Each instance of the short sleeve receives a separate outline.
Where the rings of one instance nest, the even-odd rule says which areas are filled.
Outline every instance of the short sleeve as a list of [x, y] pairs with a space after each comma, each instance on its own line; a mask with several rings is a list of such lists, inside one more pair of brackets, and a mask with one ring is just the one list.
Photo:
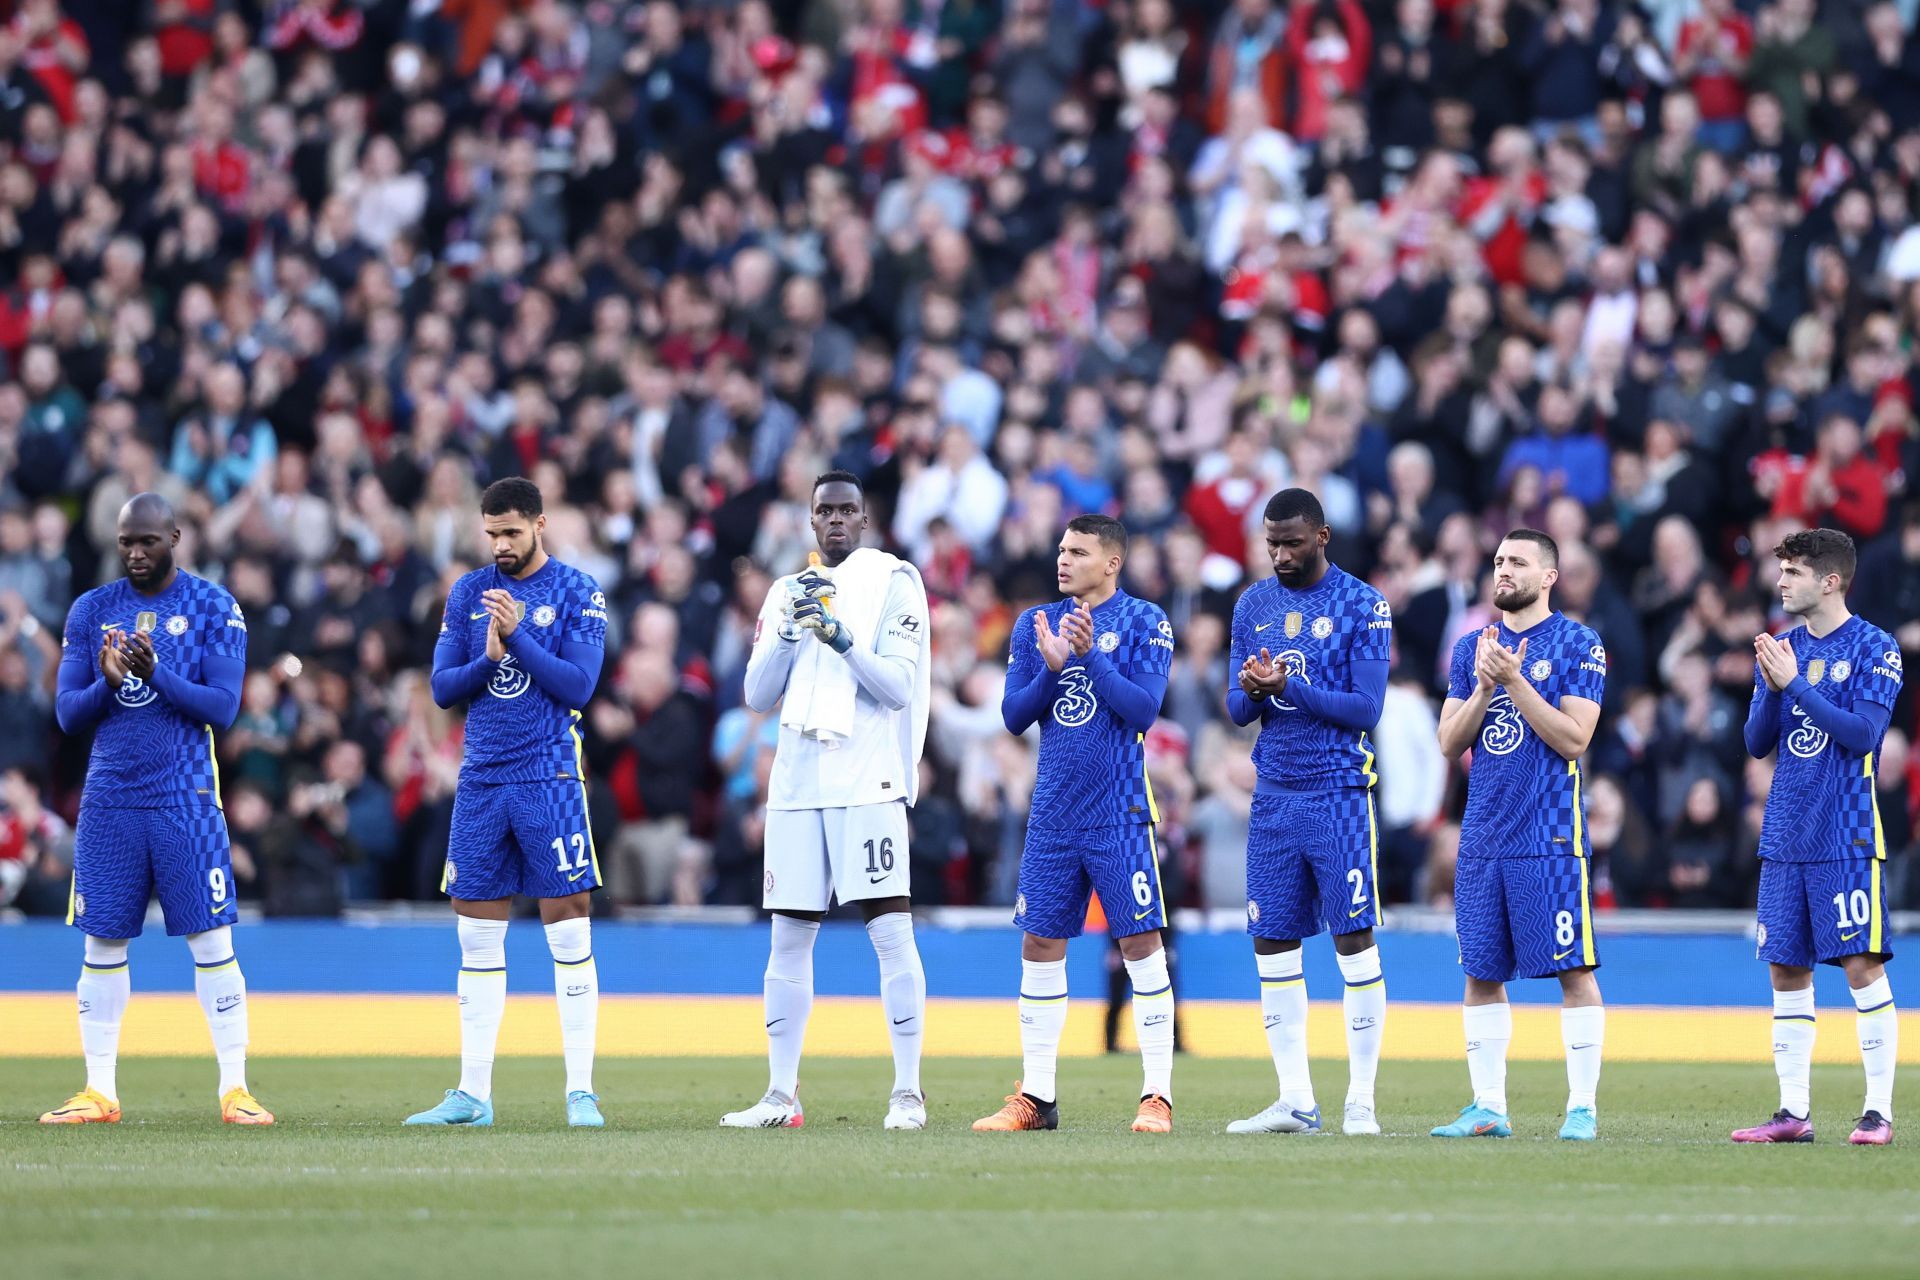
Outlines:
[[1474, 668], [1475, 647], [1471, 634], [1456, 642], [1451, 660], [1447, 695], [1450, 699], [1465, 700], [1471, 697], [1477, 684]]
[[1172, 627], [1164, 612], [1157, 607], [1140, 612], [1137, 618], [1134, 652], [1134, 660], [1138, 674], [1165, 677], [1170, 673], [1175, 647]]
[[209, 656], [228, 657], [244, 661], [247, 653], [248, 633], [242, 608], [226, 591], [220, 591], [210, 595], [206, 607], [211, 616], [204, 619], [206, 652]]
[[591, 579], [582, 578], [569, 595], [566, 610], [566, 623], [562, 633], [563, 642], [584, 644], [604, 649], [608, 621], [605, 595]]
[[1358, 598], [1355, 603], [1357, 614], [1355, 621], [1356, 632], [1350, 657], [1353, 662], [1386, 661], [1391, 657], [1392, 620], [1391, 607], [1384, 597], [1373, 595]]
[[1862, 655], [1861, 665], [1863, 678], [1857, 699], [1891, 708], [1896, 705], [1903, 683], [1903, 654], [1891, 637], [1882, 632], [1875, 636], [1875, 647]]
[[1606, 666], [1606, 650], [1596, 635], [1590, 632], [1578, 640], [1581, 647], [1572, 657], [1562, 688], [1562, 697], [1576, 697], [1599, 703], [1603, 701]]
[[879, 656], [903, 658], [918, 663], [923, 652], [929, 627], [928, 607], [923, 594], [916, 586], [912, 574], [897, 570], [891, 576], [888, 593], [878, 624], [878, 633], [873, 640], [873, 649]]

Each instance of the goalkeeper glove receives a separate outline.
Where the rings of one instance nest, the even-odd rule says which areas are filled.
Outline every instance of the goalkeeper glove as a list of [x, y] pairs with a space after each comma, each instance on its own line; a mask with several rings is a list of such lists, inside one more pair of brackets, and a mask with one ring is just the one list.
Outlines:
[[820, 600], [809, 597], [796, 601], [792, 613], [793, 621], [800, 629], [811, 632], [817, 640], [828, 645], [837, 653], [844, 655], [852, 646], [852, 639], [846, 627], [826, 613], [825, 606]]

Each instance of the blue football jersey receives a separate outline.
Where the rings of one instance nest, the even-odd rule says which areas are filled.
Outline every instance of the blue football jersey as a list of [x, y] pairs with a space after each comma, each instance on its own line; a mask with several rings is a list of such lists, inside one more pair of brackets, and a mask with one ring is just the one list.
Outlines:
[[[115, 693], [105, 717], [96, 728], [84, 790], [84, 803], [95, 808], [154, 808], [220, 801], [213, 728], [204, 721], [189, 719], [144, 681], [129, 674]], [[179, 569], [170, 587], [156, 596], [141, 595], [123, 578], [82, 594], [69, 611], [63, 642], [63, 662], [85, 662], [92, 678], [99, 678], [98, 653], [106, 631], [149, 631], [158, 664], [197, 684], [206, 684], [205, 659], [214, 655], [245, 661], [247, 633], [241, 608], [222, 586]]]
[[[1072, 655], [1059, 676], [1054, 698], [1039, 720], [1041, 740], [1028, 827], [1039, 830], [1066, 830], [1158, 822], [1158, 815], [1145, 767], [1144, 735], [1126, 725], [1113, 710], [1101, 706], [1083, 658]], [[1163, 611], [1154, 604], [1119, 591], [1092, 611], [1096, 644], [1129, 681], [1151, 674], [1164, 678], [1170, 671], [1173, 653], [1172, 629]], [[1035, 613], [1044, 612], [1055, 631], [1075, 603], [1065, 599], [1022, 613], [1012, 635], [1008, 683], [1021, 688], [1031, 683], [1045, 665], [1035, 646]]]
[[[1848, 752], [1805, 716], [1792, 695], [1783, 693], [1775, 771], [1763, 818], [1759, 857], [1783, 861], [1814, 862], [1887, 857], [1875, 796], [1875, 772], [1879, 741], [1865, 755]], [[1802, 675], [1813, 689], [1842, 711], [1851, 711], [1867, 701], [1892, 709], [1899, 696], [1903, 675], [1901, 652], [1892, 635], [1856, 615], [1823, 638], [1815, 638], [1802, 624], [1779, 638], [1791, 644]], [[1764, 687], [1756, 665], [1756, 693]]]
[[[1587, 854], [1579, 762], [1566, 760], [1536, 735], [1503, 688], [1493, 697], [1474, 744], [1460, 842], [1462, 856], [1514, 858]], [[1606, 664], [1605, 648], [1594, 631], [1555, 612], [1522, 633], [1499, 624], [1499, 642], [1510, 651], [1527, 641], [1523, 675], [1549, 705], [1557, 707], [1570, 697], [1602, 702]], [[1448, 698], [1466, 700], [1475, 688], [1474, 662], [1477, 632], [1458, 639], [1452, 654]]]
[[[581, 710], [561, 705], [537, 685], [509, 651], [480, 696], [472, 701], [467, 712], [461, 781], [496, 783], [584, 777], [583, 744], [576, 728]], [[541, 569], [524, 579], [512, 579], [493, 564], [462, 576], [449, 594], [441, 632], [463, 643], [460, 662], [471, 662], [484, 654], [490, 617], [479, 601], [484, 591], [506, 589], [525, 610], [515, 630], [525, 630], [540, 647], [557, 654], [563, 641], [604, 648], [607, 619], [605, 597], [593, 579], [551, 557]]]
[[[1290, 590], [1272, 576], [1257, 582], [1240, 595], [1232, 617], [1229, 689], [1237, 688], [1241, 664], [1264, 649], [1288, 672], [1289, 680], [1342, 692], [1354, 690], [1353, 667], [1358, 662], [1389, 660], [1392, 622], [1390, 606], [1377, 590], [1331, 563], [1321, 581], [1307, 590]], [[1300, 789], [1373, 786], [1377, 779], [1369, 735], [1338, 726], [1290, 704], [1284, 696], [1263, 705], [1253, 757], [1259, 776]]]

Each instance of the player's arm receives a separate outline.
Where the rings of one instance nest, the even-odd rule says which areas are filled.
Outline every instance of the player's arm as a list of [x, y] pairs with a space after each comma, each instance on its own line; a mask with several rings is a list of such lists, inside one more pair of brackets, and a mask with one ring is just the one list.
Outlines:
[[1448, 696], [1444, 702], [1439, 722], [1438, 741], [1443, 756], [1449, 760], [1455, 759], [1469, 748], [1479, 732], [1497, 688], [1479, 669], [1477, 660], [1479, 637], [1469, 637], [1474, 643], [1462, 642], [1456, 645], [1450, 669]]
[[1270, 700], [1264, 698], [1256, 700], [1241, 687], [1239, 662], [1244, 660], [1244, 655], [1255, 653], [1243, 606], [1247, 597], [1245, 592], [1235, 606], [1231, 624], [1226, 705], [1231, 720], [1237, 725], [1244, 726], [1263, 718], [1270, 707]]
[[777, 581], [770, 589], [757, 623], [755, 640], [751, 650], [744, 678], [744, 696], [746, 704], [755, 712], [766, 713], [778, 703], [784, 694], [794, 657], [797, 634], [791, 638], [784, 631], [781, 604], [785, 588]]
[[928, 634], [928, 610], [923, 594], [916, 588], [911, 574], [898, 570], [891, 575], [888, 593], [878, 625], [879, 633], [870, 647], [855, 639], [842, 655], [861, 687], [887, 709], [896, 710], [906, 707], [912, 699], [917, 665], [922, 656], [922, 638]]
[[1797, 675], [1784, 691], [1805, 713], [1806, 719], [1828, 734], [1830, 739], [1850, 754], [1863, 755], [1872, 750], [1889, 723], [1891, 715], [1890, 707], [1869, 701], [1858, 702], [1856, 711], [1842, 710], [1817, 689], [1806, 682], [1805, 675]]
[[1577, 696], [1562, 696], [1558, 707], [1547, 702], [1528, 680], [1520, 679], [1506, 687], [1517, 712], [1550, 748], [1564, 759], [1576, 760], [1586, 753], [1595, 732], [1600, 711], [1600, 702]]
[[1037, 610], [1029, 609], [1017, 619], [1010, 645], [1009, 669], [1002, 700], [1003, 723], [1010, 733], [1020, 735], [1037, 722], [1054, 700], [1060, 677], [1041, 656], [1036, 646], [1034, 617]]
[[1129, 729], [1143, 733], [1155, 723], [1163, 704], [1171, 666], [1173, 646], [1168, 627], [1164, 633], [1137, 633], [1133, 636], [1135, 673], [1131, 678], [1122, 672], [1112, 656], [1097, 645], [1091, 646], [1083, 659], [1095, 692]]
[[564, 707], [584, 708], [596, 687], [604, 658], [605, 610], [595, 609], [585, 591], [571, 594], [563, 605], [566, 617], [557, 653], [544, 648], [526, 627], [516, 624], [503, 635], [506, 649], [539, 689]]
[[436, 643], [431, 681], [432, 696], [439, 707], [448, 708], [478, 696], [491, 679], [498, 665], [483, 652], [469, 660], [465, 595], [457, 584], [447, 602], [441, 631]]
[[99, 722], [110, 711], [117, 681], [111, 681], [99, 662], [94, 646], [96, 638], [88, 632], [93, 622], [89, 612], [76, 605], [69, 613], [57, 676], [56, 717], [62, 732], [77, 733]]
[[147, 681], [153, 689], [188, 720], [207, 724], [222, 732], [232, 725], [239, 709], [246, 670], [244, 658], [210, 651], [201, 660], [206, 683], [197, 683], [157, 661]]
[[1337, 726], [1354, 731], [1369, 731], [1379, 722], [1389, 675], [1389, 661], [1384, 658], [1353, 661], [1350, 665], [1354, 686], [1353, 690], [1336, 690], [1302, 681], [1288, 681], [1285, 698], [1296, 707]]
[[1756, 662], [1755, 675], [1755, 687], [1744, 729], [1744, 745], [1749, 755], [1756, 759], [1766, 759], [1777, 747], [1783, 702], [1782, 695], [1771, 687]]

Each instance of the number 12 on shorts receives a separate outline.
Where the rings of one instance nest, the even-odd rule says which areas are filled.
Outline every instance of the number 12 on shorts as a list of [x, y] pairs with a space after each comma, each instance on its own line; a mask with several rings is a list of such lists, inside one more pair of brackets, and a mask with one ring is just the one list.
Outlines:
[[577, 832], [571, 836], [572, 854], [572, 861], [570, 866], [566, 839], [559, 837], [553, 838], [552, 847], [557, 857], [557, 872], [564, 874], [571, 872], [583, 872], [590, 866], [585, 834]]

